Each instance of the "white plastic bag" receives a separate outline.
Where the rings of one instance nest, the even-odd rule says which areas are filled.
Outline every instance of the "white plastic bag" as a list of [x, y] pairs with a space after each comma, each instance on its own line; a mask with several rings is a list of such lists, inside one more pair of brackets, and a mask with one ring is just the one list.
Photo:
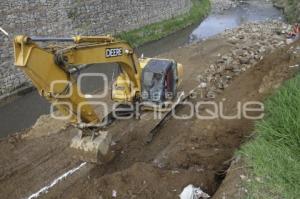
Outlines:
[[180, 195], [180, 199], [201, 199], [199, 198], [205, 199], [210, 198], [210, 196], [204, 192], [199, 188], [197, 188], [192, 185], [187, 185], [189, 186], [186, 186]]

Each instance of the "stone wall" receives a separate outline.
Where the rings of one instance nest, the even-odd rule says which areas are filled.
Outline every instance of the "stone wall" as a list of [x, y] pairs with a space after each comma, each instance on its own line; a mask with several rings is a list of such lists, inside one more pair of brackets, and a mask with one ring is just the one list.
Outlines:
[[21, 34], [40, 36], [68, 36], [77, 34], [86, 35], [113, 34], [123, 31], [135, 29], [145, 25], [161, 21], [188, 12], [192, 5], [191, 0], [86, 0], [82, 1], [78, 0], [12, 0], [8, 1], [0, 1], [0, 26], [10, 34], [9, 38], [0, 32], [0, 96], [4, 94], [9, 93], [19, 87], [29, 82], [20, 70], [15, 68], [13, 65], [12, 39], [14, 35]]

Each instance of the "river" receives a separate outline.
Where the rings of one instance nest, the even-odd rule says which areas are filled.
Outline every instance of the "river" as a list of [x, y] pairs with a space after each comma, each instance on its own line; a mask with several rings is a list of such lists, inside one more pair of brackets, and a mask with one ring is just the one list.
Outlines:
[[[273, 7], [272, 4], [267, 2], [253, 0], [255, 1], [247, 1], [240, 4], [237, 7], [229, 9], [217, 14], [210, 14], [205, 20], [200, 23], [179, 31], [160, 40], [148, 43], [136, 49], [138, 55], [145, 54], [143, 56], [152, 57], [188, 44], [192, 42], [197, 42], [204, 40], [224, 31], [224, 30], [237, 27], [244, 23], [257, 21], [272, 20], [283, 20], [283, 15], [281, 11]], [[8, 135], [11, 133], [17, 132], [32, 126], [40, 115], [49, 114], [50, 104], [40, 96], [37, 91], [33, 91], [16, 98], [8, 103], [0, 106], [0, 119], [1, 123], [0, 128], [0, 138]], [[104, 73], [111, 77], [115, 68], [114, 66], [110, 67], [100, 65], [89, 67], [85, 72], [93, 72]], [[96, 85], [95, 83], [90, 85]]]

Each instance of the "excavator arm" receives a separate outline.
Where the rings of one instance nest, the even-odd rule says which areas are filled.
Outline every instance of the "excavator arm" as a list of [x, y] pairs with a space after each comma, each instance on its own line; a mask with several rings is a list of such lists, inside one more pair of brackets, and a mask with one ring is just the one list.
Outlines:
[[[85, 96], [81, 95], [76, 81], [71, 78], [70, 71], [77, 65], [103, 63], [118, 63], [127, 75], [134, 90], [136, 96], [140, 95], [141, 87], [140, 79], [141, 75], [141, 69], [139, 62], [132, 49], [126, 42], [116, 40], [112, 37], [108, 36], [90, 37], [78, 36], [71, 38], [42, 38], [22, 36], [16, 36], [14, 40], [15, 60], [15, 65], [22, 69], [32, 81], [35, 87], [38, 89], [39, 93], [53, 104], [65, 115], [71, 115], [71, 122], [76, 123], [82, 122], [92, 124], [98, 123], [103, 119], [96, 115], [92, 106], [87, 101]], [[45, 41], [64, 42], [74, 42], [71, 46], [59, 49], [41, 47], [36, 43]]]

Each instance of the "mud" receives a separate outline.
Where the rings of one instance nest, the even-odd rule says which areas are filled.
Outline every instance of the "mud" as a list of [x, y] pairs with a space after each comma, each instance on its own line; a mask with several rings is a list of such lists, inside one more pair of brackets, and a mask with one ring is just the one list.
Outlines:
[[[156, 122], [152, 120], [146, 120], [149, 115], [144, 115], [144, 120], [138, 122], [134, 120], [117, 122], [110, 130], [114, 134], [116, 157], [113, 161], [105, 165], [88, 164], [71, 176], [60, 182], [39, 198], [112, 198], [112, 194], [119, 198], [177, 198], [184, 187], [189, 184], [199, 186], [210, 195], [216, 194], [213, 198], [222, 198], [224, 194], [230, 198], [230, 194], [238, 192], [237, 181], [226, 179], [217, 192], [233, 159], [234, 151], [249, 138], [253, 129], [254, 121], [243, 118], [239, 120], [224, 120], [220, 119], [208, 120], [201, 120], [194, 118], [187, 120], [170, 119], [159, 132], [150, 144], [145, 144], [144, 139], [148, 131]], [[270, 94], [285, 80], [291, 77], [297, 69], [289, 67], [300, 62], [298, 58], [292, 55], [300, 44], [296, 43], [292, 46], [276, 45], [284, 41], [284, 36], [278, 36], [273, 48], [258, 53], [259, 59], [241, 67], [245, 67], [236, 74], [236, 70], [228, 70], [224, 67], [220, 70], [208, 70], [211, 65], [223, 64], [218, 61], [223, 54], [236, 60], [240, 59], [232, 54], [243, 44], [252, 43], [248, 40], [238, 38], [232, 43], [232, 34], [208, 40], [204, 42], [178, 49], [161, 56], [175, 58], [186, 67], [182, 89], [187, 92], [199, 85], [199, 75], [207, 77], [212, 75], [217, 82], [221, 81], [221, 77], [230, 75], [231, 77], [226, 86], [220, 88], [205, 79], [209, 89], [215, 91], [215, 97], [211, 100], [225, 103], [224, 114], [229, 115], [235, 113], [237, 109], [236, 105], [238, 101], [261, 101]], [[77, 132], [75, 128], [57, 123], [55, 128], [48, 130], [49, 126], [40, 130], [41, 134], [33, 128], [0, 141], [0, 192], [1, 198], [24, 198], [28, 197], [50, 183], [56, 178], [71, 169], [81, 164], [73, 151], [69, 149], [69, 143], [71, 139]], [[186, 107], [182, 106], [177, 109], [177, 115], [187, 115], [190, 110]], [[200, 94], [191, 100], [194, 104], [203, 99]], [[47, 118], [43, 118], [38, 126], [43, 127], [48, 122]], [[269, 46], [265, 39], [255, 41], [264, 41], [267, 45], [259, 44], [260, 46]], [[232, 174], [234, 179], [239, 178], [238, 174]], [[250, 46], [247, 54], [252, 55]], [[209, 107], [200, 110], [205, 113]]]

